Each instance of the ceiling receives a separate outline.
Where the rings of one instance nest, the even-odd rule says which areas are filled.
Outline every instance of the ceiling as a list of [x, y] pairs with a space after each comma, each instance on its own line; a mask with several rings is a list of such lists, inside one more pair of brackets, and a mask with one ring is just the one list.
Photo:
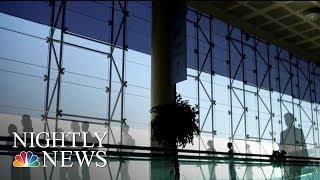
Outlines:
[[217, 18], [225, 21], [259, 37], [278, 45], [283, 48], [291, 51], [297, 55], [320, 64], [320, 19], [316, 22], [305, 21], [304, 16], [302, 12], [308, 8], [316, 6], [320, 7], [320, 1], [200, 1], [188, 1], [190, 6], [198, 10], [211, 14]]

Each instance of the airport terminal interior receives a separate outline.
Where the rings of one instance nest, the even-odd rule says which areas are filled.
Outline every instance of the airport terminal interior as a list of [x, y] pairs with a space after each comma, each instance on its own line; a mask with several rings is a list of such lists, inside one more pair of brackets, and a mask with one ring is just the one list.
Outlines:
[[[39, 179], [60, 180], [167, 180], [262, 179], [320, 179], [320, 15], [320, 1], [191, 1], [187, 0], [165, 1], [88, 1], [50, 0], [46, 1], [0, 1], [0, 173], [3, 180]], [[53, 137], [66, 140], [66, 147], [55, 144]], [[89, 156], [90, 165], [78, 161]], [[86, 141], [94, 145], [85, 147]]]

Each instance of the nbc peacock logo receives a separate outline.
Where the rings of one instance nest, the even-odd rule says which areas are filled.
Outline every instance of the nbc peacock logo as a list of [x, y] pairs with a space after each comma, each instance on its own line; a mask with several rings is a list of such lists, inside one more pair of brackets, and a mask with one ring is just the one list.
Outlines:
[[26, 152], [24, 151], [23, 151], [19, 153], [21, 154], [16, 155], [13, 164], [14, 167], [39, 167], [40, 165], [40, 163], [38, 159], [38, 156], [33, 154], [31, 151]]

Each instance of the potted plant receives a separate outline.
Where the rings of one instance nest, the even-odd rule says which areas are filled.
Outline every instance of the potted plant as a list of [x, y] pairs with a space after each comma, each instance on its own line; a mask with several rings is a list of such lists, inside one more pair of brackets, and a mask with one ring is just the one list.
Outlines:
[[171, 154], [173, 166], [175, 171], [175, 179], [179, 179], [180, 175], [179, 171], [178, 154], [177, 147], [185, 147], [187, 143], [193, 143], [194, 135], [198, 135], [200, 131], [197, 125], [197, 116], [198, 112], [197, 108], [190, 105], [188, 101], [182, 100], [181, 94], [176, 95], [176, 100], [174, 104], [169, 104], [156, 106], [151, 109], [151, 113], [155, 113], [154, 118], [151, 123], [151, 127], [153, 130], [152, 138], [165, 147], [173, 148], [175, 152], [170, 152], [169, 157]]

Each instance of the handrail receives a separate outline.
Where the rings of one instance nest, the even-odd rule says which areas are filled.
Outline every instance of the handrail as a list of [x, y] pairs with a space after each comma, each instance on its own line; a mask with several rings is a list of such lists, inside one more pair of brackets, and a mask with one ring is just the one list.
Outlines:
[[[171, 155], [178, 153], [178, 159], [197, 160], [218, 160], [227, 161], [231, 160], [228, 152], [193, 150], [158, 147], [136, 146], [119, 145], [111, 144], [101, 144], [106, 151], [107, 156], [129, 157], [150, 158], [166, 158]], [[232, 153], [232, 160], [239, 163], [244, 162], [276, 163], [288, 164], [305, 165], [320, 165], [320, 158], [308, 157], [285, 156], [285, 160], [279, 161], [270, 159], [274, 156], [270, 155], [258, 154], [236, 153]], [[24, 151], [29, 150], [35, 153], [41, 154], [43, 150], [51, 153], [54, 151], [63, 151], [68, 150], [74, 151], [78, 150], [82, 151], [85, 150], [89, 151], [98, 150], [93, 148], [82, 148], [83, 142], [75, 142], [76, 146], [80, 146], [80, 148], [66, 147], [55, 147], [42, 148], [38, 147], [32, 148], [27, 148], [27, 149], [23, 147], [13, 148], [12, 145], [0, 145], [0, 155], [10, 155], [17, 154], [13, 152]], [[0, 141], [13, 142], [13, 137], [0, 136]], [[65, 141], [65, 145], [68, 146], [72, 145], [72, 141]], [[38, 141], [42, 144], [46, 143], [43, 138]], [[94, 147], [101, 149], [99, 147], [95, 143]], [[92, 145], [92, 143], [87, 143], [88, 145]], [[124, 150], [132, 150], [130, 151], [122, 151]], [[27, 140], [31, 140], [28, 137]], [[140, 152], [133, 152], [138, 151]], [[147, 151], [149, 152], [142, 152]]]

